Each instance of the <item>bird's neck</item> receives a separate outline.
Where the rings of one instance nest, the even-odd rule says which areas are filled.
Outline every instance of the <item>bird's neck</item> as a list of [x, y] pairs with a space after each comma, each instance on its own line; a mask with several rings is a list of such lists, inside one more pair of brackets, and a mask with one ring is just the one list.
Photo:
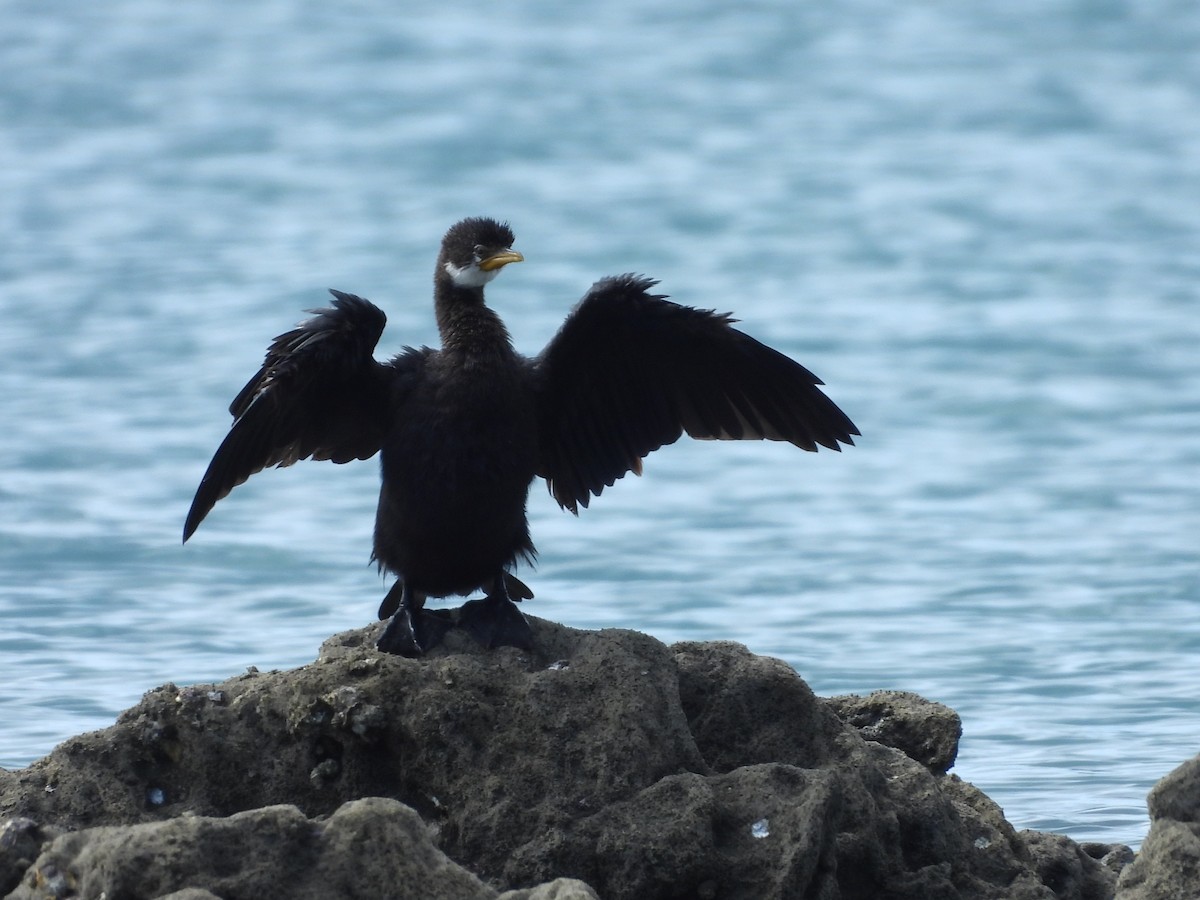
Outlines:
[[510, 356], [513, 352], [511, 338], [503, 322], [497, 314], [485, 305], [482, 288], [466, 288], [456, 285], [448, 277], [437, 279], [435, 313], [443, 350], [471, 355], [497, 355]]

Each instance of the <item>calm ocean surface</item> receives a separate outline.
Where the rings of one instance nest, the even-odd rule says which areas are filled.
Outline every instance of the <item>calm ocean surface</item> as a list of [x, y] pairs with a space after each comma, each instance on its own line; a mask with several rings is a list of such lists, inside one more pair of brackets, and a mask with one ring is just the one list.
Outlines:
[[149, 688], [306, 663], [329, 634], [370, 623], [386, 585], [368, 564], [377, 466], [312, 464], [261, 474], [221, 503], [187, 548], [178, 539], [192, 492], [227, 426], [226, 404], [258, 364], [267, 342], [337, 287], [375, 299], [390, 315], [381, 353], [436, 340], [429, 299], [432, 264], [442, 231], [465, 214], [508, 218], [528, 262], [507, 269], [488, 292], [525, 352], [537, 352], [595, 277], [632, 270], [652, 275], [680, 302], [735, 311], [747, 330], [813, 368], [865, 434], [857, 448], [812, 456], [782, 445], [681, 443], [649, 457], [644, 478], [623, 480], [576, 521], [535, 485], [529, 504], [541, 560], [529, 612], [578, 627], [636, 627], [663, 639], [732, 639], [790, 662], [820, 695], [907, 688], [955, 707], [965, 722], [957, 772], [999, 802], [1015, 825], [1137, 845], [1147, 828], [1143, 797], [1155, 780], [1200, 749], [1200, 7], [1192, 0], [897, 4], [866, 0], [828, 8], [788, 1], [457, 4], [266, 2], [250, 4], [115, 1], [58, 12], [35, 0], [7, 0], [0, 52], [0, 766], [22, 767], [71, 734], [105, 726]]

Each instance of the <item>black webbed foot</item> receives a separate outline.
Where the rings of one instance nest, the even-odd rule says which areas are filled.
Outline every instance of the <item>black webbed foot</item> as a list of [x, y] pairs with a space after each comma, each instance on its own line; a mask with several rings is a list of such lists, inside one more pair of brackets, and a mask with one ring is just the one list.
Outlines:
[[381, 603], [378, 613], [378, 620], [386, 620], [391, 618], [397, 611], [403, 601], [404, 585], [403, 579], [398, 579], [385, 596]]
[[515, 576], [507, 572], [503, 573], [504, 586], [509, 599], [518, 602], [524, 600], [532, 599], [534, 595], [531, 589], [523, 582]]
[[[507, 573], [503, 573], [494, 580], [492, 589], [485, 597], [467, 602], [460, 608], [457, 625], [481, 646], [490, 649], [500, 646], [511, 646], [526, 650], [533, 649], [533, 631], [509, 595], [507, 588]], [[529, 589], [513, 578], [527, 593]]]
[[375, 645], [381, 651], [411, 658], [419, 657], [440, 643], [446, 632], [453, 624], [448, 613], [440, 610], [432, 611], [423, 609], [424, 597], [408, 588], [403, 581], [397, 581], [383, 601], [380, 608], [380, 618], [386, 618], [390, 613], [391, 619]]

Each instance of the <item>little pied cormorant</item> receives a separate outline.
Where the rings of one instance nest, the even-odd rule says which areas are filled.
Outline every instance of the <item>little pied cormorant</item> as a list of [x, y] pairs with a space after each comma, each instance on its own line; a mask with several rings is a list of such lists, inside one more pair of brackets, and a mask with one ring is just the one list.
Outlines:
[[[531, 359], [516, 353], [502, 319], [484, 303], [483, 289], [506, 265], [523, 260], [508, 226], [486, 218], [468, 218], [448, 229], [435, 269], [435, 309], [442, 349], [408, 348], [385, 364], [372, 357], [386, 321], [383, 311], [361, 297], [332, 290], [333, 304], [273, 341], [262, 366], [229, 406], [235, 420], [204, 475], [184, 524], [185, 543], [218, 500], [257, 471], [310, 458], [341, 463], [381, 454], [382, 483], [375, 525], [373, 559], [398, 579], [383, 601], [379, 617], [392, 619], [377, 644], [384, 651], [417, 657], [439, 642], [449, 627], [461, 627], [484, 646], [532, 647], [532, 630], [513, 602], [533, 595], [509, 570], [520, 561], [534, 561], [526, 513], [527, 494], [534, 477], [543, 477], [557, 503], [574, 513], [630, 470], [640, 475], [642, 457], [686, 433], [697, 439], [781, 439], [807, 451], [851, 445], [859, 429], [817, 386], [823, 383], [801, 365], [732, 327], [731, 316], [679, 305], [650, 292], [656, 281], [632, 275], [603, 278], [592, 286], [541, 354]], [[465, 603], [456, 613], [424, 609], [425, 598], [469, 594], [481, 588], [486, 596]]]

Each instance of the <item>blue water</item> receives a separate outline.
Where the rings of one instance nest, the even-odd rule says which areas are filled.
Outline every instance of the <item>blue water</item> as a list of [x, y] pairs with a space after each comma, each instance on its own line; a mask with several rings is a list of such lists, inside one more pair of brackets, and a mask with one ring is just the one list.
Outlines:
[[370, 622], [386, 585], [367, 564], [377, 477], [374, 465], [307, 464], [258, 476], [221, 503], [187, 548], [178, 539], [192, 491], [227, 426], [225, 405], [257, 365], [266, 344], [335, 286], [375, 299], [390, 315], [382, 352], [435, 339], [428, 294], [439, 235], [464, 214], [508, 218], [528, 262], [506, 269], [488, 294], [527, 353], [540, 349], [576, 298], [601, 274], [645, 271], [681, 302], [736, 311], [747, 330], [811, 366], [865, 433], [856, 449], [812, 455], [774, 444], [683, 443], [662, 451], [573, 520], [536, 485], [529, 505], [541, 561], [529, 612], [575, 626], [640, 628], [662, 639], [733, 639], [791, 662], [819, 694], [911, 689], [958, 709], [966, 730], [956, 771], [998, 801], [1015, 825], [1137, 845], [1147, 828], [1143, 797], [1155, 780], [1200, 749], [1200, 415], [1200, 7], [1190, 0], [895, 4], [865, 0], [831, 7], [790, 2], [416, 4], [119, 0], [57, 12], [32, 0], [7, 0], [0, 54], [0, 766], [22, 767], [71, 734], [104, 726], [149, 688], [308, 662], [325, 636]]

